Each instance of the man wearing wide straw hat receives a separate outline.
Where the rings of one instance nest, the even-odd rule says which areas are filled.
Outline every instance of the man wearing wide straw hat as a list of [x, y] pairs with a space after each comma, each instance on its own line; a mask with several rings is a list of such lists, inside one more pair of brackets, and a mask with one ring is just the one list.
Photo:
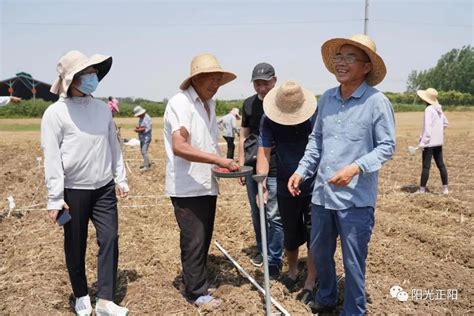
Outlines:
[[170, 196], [174, 209], [177, 222], [180, 229], [180, 240], [181, 258], [183, 273], [183, 293], [187, 300], [198, 306], [203, 305], [210, 307], [217, 307], [221, 302], [209, 294], [209, 285], [206, 266], [208, 252], [212, 236], [216, 207], [218, 188], [217, 181], [212, 175], [211, 169], [215, 165], [235, 171], [239, 169], [238, 164], [231, 159], [221, 157], [218, 145], [219, 132], [215, 112], [216, 103], [212, 98], [217, 92], [219, 87], [237, 78], [233, 73], [223, 70], [216, 58], [210, 54], [201, 54], [194, 57], [191, 63], [191, 73], [180, 85], [181, 91], [169, 100], [164, 115], [164, 137], [166, 156], [166, 193]]
[[429, 88], [425, 90], [418, 90], [417, 95], [425, 102], [426, 106], [424, 114], [424, 122], [422, 131], [420, 136], [419, 147], [423, 148], [422, 157], [422, 170], [420, 182], [420, 187], [417, 193], [426, 193], [426, 186], [428, 181], [431, 163], [433, 156], [440, 173], [442, 183], [441, 192], [444, 194], [448, 194], [448, 176], [446, 167], [444, 163], [442, 149], [444, 141], [444, 130], [448, 125], [448, 121], [442, 110], [442, 108], [438, 101], [438, 92], [433, 88]]
[[70, 214], [71, 220], [64, 224], [64, 248], [67, 266], [75, 299], [75, 312], [79, 315], [91, 315], [92, 311], [85, 271], [85, 260], [89, 218], [94, 225], [99, 246], [96, 315], [127, 315], [128, 309], [114, 304], [116, 286], [118, 259], [118, 223], [117, 194], [121, 197], [127, 197], [128, 188], [123, 159], [111, 113], [106, 103], [95, 98], [91, 95], [110, 69], [112, 62], [112, 56], [94, 55], [89, 58], [79, 51], [70, 51], [59, 60], [57, 67], [58, 77], [50, 91], [60, 96], [60, 100], [48, 107], [43, 116], [41, 123], [41, 145], [44, 152], [45, 181], [48, 189], [48, 214], [51, 221], [55, 222], [61, 209]]
[[140, 106], [135, 106], [133, 110], [135, 117], [139, 117], [139, 121], [137, 125], [134, 130], [139, 136], [141, 153], [144, 160], [144, 165], [139, 169], [143, 172], [150, 170], [150, 165], [148, 155], [148, 149], [151, 142], [152, 136], [152, 121], [150, 117], [146, 112], [144, 108]]
[[273, 88], [265, 97], [263, 101], [263, 107], [265, 114], [262, 119], [259, 146], [257, 157], [257, 174], [268, 174], [272, 148], [275, 148], [277, 167], [277, 194], [278, 206], [282, 219], [284, 235], [284, 246], [289, 267], [288, 276], [282, 281], [290, 291], [295, 290], [298, 282], [298, 264], [299, 246], [306, 244], [308, 249], [307, 274], [303, 290], [299, 296], [302, 302], [307, 304], [311, 301], [316, 279], [316, 273], [313, 259], [309, 251], [311, 222], [310, 214], [311, 196], [315, 177], [314, 175], [301, 184], [299, 196], [293, 197], [287, 189], [287, 184], [290, 177], [296, 169], [299, 161], [303, 156], [308, 140], [314, 126], [316, 115], [316, 99], [313, 93], [301, 87], [294, 81], [287, 81], [282, 86]]
[[344, 302], [342, 315], [362, 315], [366, 312], [365, 271], [368, 246], [374, 223], [374, 211], [377, 195], [378, 173], [383, 163], [392, 158], [395, 148], [395, 128], [393, 108], [389, 101], [383, 94], [373, 87], [382, 81], [386, 73], [385, 65], [382, 59], [376, 52], [375, 44], [367, 35], [355, 35], [349, 39], [343, 38], [336, 38], [326, 41], [321, 48], [324, 63], [329, 71], [334, 74], [340, 85], [327, 91], [321, 96], [318, 106], [318, 115], [304, 155], [297, 169], [288, 182], [288, 189], [294, 195], [300, 194], [299, 184], [318, 170], [312, 198], [312, 213], [311, 250], [315, 262], [320, 284], [311, 310], [316, 313], [334, 310], [337, 302], [337, 281], [334, 258], [338, 234], [341, 242], [345, 276]]

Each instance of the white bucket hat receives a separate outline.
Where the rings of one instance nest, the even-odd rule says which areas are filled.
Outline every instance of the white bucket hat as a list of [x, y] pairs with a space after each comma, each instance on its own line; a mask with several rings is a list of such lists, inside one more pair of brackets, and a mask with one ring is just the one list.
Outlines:
[[133, 110], [135, 118], [136, 117], [137, 117], [145, 113], [146, 113], [146, 111], [143, 107], [139, 106], [135, 106]]
[[294, 81], [287, 81], [282, 85], [274, 88], [268, 92], [263, 101], [263, 105], [264, 113], [274, 122], [284, 125], [297, 125], [307, 120], [315, 113], [317, 105], [317, 100], [312, 92], [301, 87]]
[[185, 79], [180, 85], [180, 89], [184, 90], [189, 87], [191, 78], [197, 75], [204, 73], [211, 73], [215, 72], [222, 73], [221, 86], [235, 79], [236, 75], [232, 72], [224, 71], [220, 65], [216, 57], [211, 54], [205, 53], [196, 56], [192, 59], [190, 72], [190, 76]]
[[53, 84], [49, 92], [62, 96], [66, 98], [69, 87], [73, 80], [75, 75], [81, 71], [93, 65], [97, 72], [98, 79], [100, 82], [110, 70], [112, 63], [112, 57], [110, 56], [97, 54], [93, 55], [89, 58], [85, 55], [77, 50], [73, 50], [68, 52], [63, 56], [59, 60], [56, 68], [58, 73], [58, 77]]
[[384, 78], [386, 74], [386, 67], [383, 60], [376, 52], [376, 46], [374, 41], [369, 36], [361, 34], [356, 34], [349, 39], [343, 38], [336, 38], [328, 40], [322, 45], [321, 50], [322, 55], [325, 66], [331, 73], [335, 74], [335, 68], [331, 58], [335, 56], [343, 45], [351, 45], [362, 49], [368, 56], [372, 65], [372, 70], [367, 74], [366, 81], [369, 85], [374, 86], [381, 82]]
[[433, 88], [429, 88], [425, 90], [417, 90], [417, 95], [423, 100], [430, 104], [434, 104], [438, 103], [438, 98], [437, 100], [438, 95], [438, 91]]

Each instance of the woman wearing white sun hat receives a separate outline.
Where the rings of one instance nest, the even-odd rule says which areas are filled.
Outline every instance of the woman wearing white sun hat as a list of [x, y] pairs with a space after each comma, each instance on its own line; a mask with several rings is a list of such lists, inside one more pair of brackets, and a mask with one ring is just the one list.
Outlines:
[[441, 192], [444, 194], [448, 194], [448, 176], [446, 167], [443, 159], [442, 150], [444, 139], [444, 130], [448, 125], [448, 121], [442, 110], [442, 108], [438, 101], [438, 93], [434, 88], [429, 88], [425, 90], [418, 90], [417, 93], [420, 98], [426, 103], [426, 108], [424, 114], [424, 122], [422, 131], [420, 137], [419, 147], [423, 148], [422, 159], [422, 170], [420, 182], [420, 187], [418, 193], [425, 193], [430, 171], [431, 161], [433, 157], [440, 173], [442, 184]]
[[111, 68], [112, 57], [97, 54], [89, 57], [78, 51], [70, 51], [61, 58], [57, 65], [58, 77], [50, 91], [60, 96], [60, 100], [48, 107], [43, 116], [41, 124], [41, 145], [44, 152], [45, 172], [45, 180], [48, 191], [48, 214], [51, 221], [55, 223], [59, 210], [64, 209], [71, 215], [71, 220], [64, 225], [64, 248], [67, 267], [75, 299], [75, 311], [77, 315], [92, 315], [92, 309], [85, 270], [85, 259], [89, 218], [96, 228], [97, 241], [99, 245], [96, 315], [127, 315], [128, 309], [114, 304], [118, 261], [118, 225], [117, 194], [121, 197], [126, 197], [129, 190], [122, 155], [118, 141], [112, 115], [106, 103], [93, 97], [92, 93]]

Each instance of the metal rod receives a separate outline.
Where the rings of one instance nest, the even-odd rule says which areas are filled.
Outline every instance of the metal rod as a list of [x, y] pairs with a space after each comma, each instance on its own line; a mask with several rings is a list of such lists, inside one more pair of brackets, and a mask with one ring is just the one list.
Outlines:
[[266, 299], [266, 315], [269, 316], [271, 315], [271, 297], [269, 281], [268, 251], [267, 240], [266, 226], [265, 205], [263, 195], [263, 182], [267, 175], [255, 175], [251, 177], [258, 183], [259, 212], [260, 216], [260, 220], [261, 236], [263, 257], [264, 275], [265, 301]]
[[364, 27], [364, 34], [367, 35], [368, 35], [368, 14], [369, 0], [365, 0], [365, 10]]
[[[255, 287], [262, 293], [263, 293], [265, 296], [266, 292], [248, 273], [248, 272], [243, 269], [228, 253], [217, 241], [214, 241], [214, 243], [217, 247], [233, 264]], [[270, 296], [271, 303], [278, 309], [282, 312], [282, 314], [286, 316], [290, 316], [290, 313], [274, 299]]]

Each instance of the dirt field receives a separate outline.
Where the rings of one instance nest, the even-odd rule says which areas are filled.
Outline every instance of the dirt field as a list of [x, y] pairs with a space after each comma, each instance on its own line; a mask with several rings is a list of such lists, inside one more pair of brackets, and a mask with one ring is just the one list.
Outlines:
[[[367, 290], [371, 299], [368, 309], [370, 314], [474, 314], [473, 239], [472, 207], [474, 200], [473, 160], [474, 156], [474, 112], [447, 112], [450, 127], [447, 131], [444, 155], [450, 182], [450, 195], [440, 195], [440, 178], [434, 162], [428, 186], [431, 193], [424, 195], [415, 195], [421, 170], [421, 154], [409, 155], [407, 145], [416, 145], [423, 113], [397, 113], [397, 150], [393, 160], [385, 165], [380, 175], [379, 194], [374, 232], [370, 243], [367, 271]], [[71, 291], [65, 266], [63, 253], [62, 230], [47, 221], [45, 207], [46, 191], [44, 186], [43, 171], [36, 158], [43, 156], [39, 146], [39, 133], [33, 126], [39, 125], [39, 120], [0, 120], [0, 272], [0, 315], [72, 314], [73, 310], [70, 306]], [[177, 289], [180, 272], [179, 233], [170, 202], [164, 195], [164, 154], [160, 119], [155, 119], [154, 142], [150, 148], [153, 163], [151, 172], [140, 174], [138, 169], [142, 162], [138, 149], [126, 149], [125, 157], [132, 172], [128, 175], [131, 188], [130, 198], [120, 202], [120, 246], [118, 302], [127, 306], [134, 315], [197, 314], [201, 312], [185, 301]], [[249, 255], [254, 249], [254, 238], [245, 190], [234, 180], [223, 180], [221, 184], [214, 238], [253, 276], [262, 283], [262, 270], [253, 267], [249, 261]], [[211, 281], [217, 285], [217, 294], [225, 302], [215, 314], [264, 314], [264, 303], [260, 294], [233, 266], [213, 244], [210, 251], [209, 266]], [[296, 315], [311, 313], [297, 299], [298, 292], [289, 294], [280, 283], [274, 282], [271, 289], [273, 297], [291, 313]], [[96, 254], [95, 231], [90, 225], [87, 269], [91, 296], [96, 292]], [[402, 302], [390, 296], [389, 289], [398, 284], [408, 293], [408, 301]], [[135, 123], [134, 118], [117, 121], [129, 130], [122, 130], [122, 137], [129, 138], [135, 136], [128, 127]], [[8, 218], [8, 203], [6, 199], [10, 194], [15, 198], [16, 208]], [[340, 249], [337, 253], [338, 271], [342, 273]], [[304, 261], [306, 255], [302, 250], [301, 256]]]

